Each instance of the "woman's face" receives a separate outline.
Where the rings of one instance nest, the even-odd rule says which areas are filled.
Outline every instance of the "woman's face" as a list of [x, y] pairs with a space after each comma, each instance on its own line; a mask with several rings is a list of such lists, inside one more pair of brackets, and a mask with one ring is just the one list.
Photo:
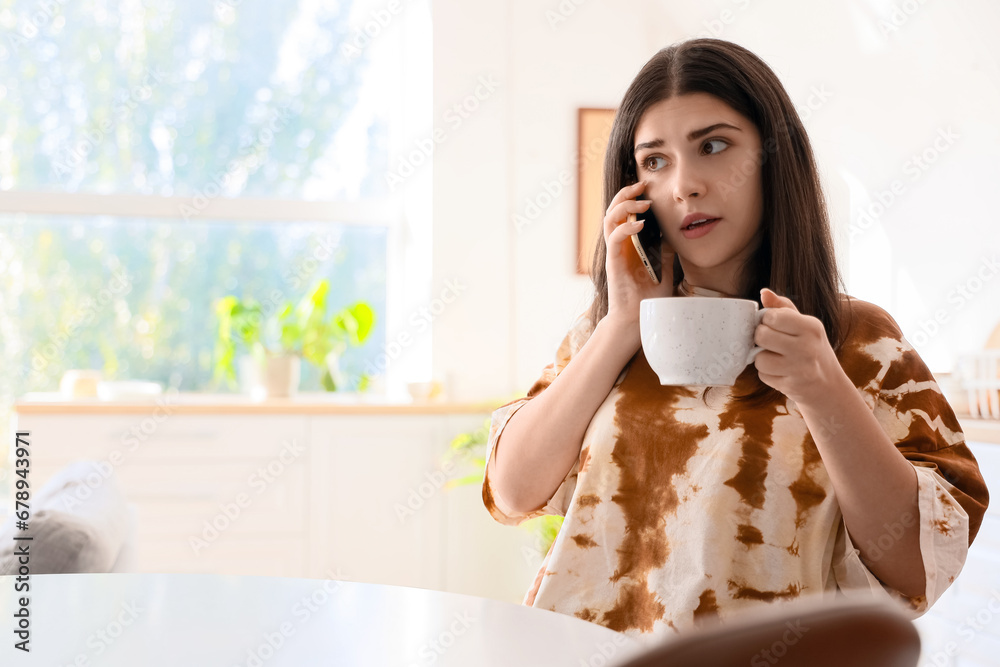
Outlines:
[[[666, 239], [678, 253], [685, 276], [690, 284], [735, 294], [741, 290], [735, 283], [737, 270], [758, 246], [763, 206], [761, 173], [762, 145], [758, 131], [752, 122], [715, 97], [706, 93], [692, 93], [672, 97], [654, 104], [645, 111], [636, 127], [635, 150], [638, 178], [647, 182], [646, 192]], [[687, 231], [685, 217], [695, 213], [705, 214], [696, 217], [718, 218], [715, 222]]]

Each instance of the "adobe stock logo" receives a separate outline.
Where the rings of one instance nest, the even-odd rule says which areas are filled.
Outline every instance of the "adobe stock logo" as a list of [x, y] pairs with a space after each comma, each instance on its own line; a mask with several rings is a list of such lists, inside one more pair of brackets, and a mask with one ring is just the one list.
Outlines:
[[388, 341], [381, 354], [367, 363], [364, 372], [370, 376], [377, 376], [386, 370], [390, 362], [395, 360], [408, 348], [414, 343], [416, 338], [428, 331], [436, 318], [445, 312], [450, 304], [454, 303], [458, 298], [468, 287], [457, 279], [448, 279], [437, 297], [428, 304], [411, 313], [407, 321], [408, 328], [398, 332], [394, 339]]
[[354, 27], [354, 37], [341, 45], [341, 54], [348, 58], [355, 58], [387, 29], [395, 17], [403, 11], [403, 3], [399, 0], [389, 0], [383, 8], [373, 9], [370, 13], [370, 18], [361, 26]]
[[898, 5], [894, 3], [890, 5], [890, 10], [887, 18], [879, 21], [879, 29], [882, 35], [886, 37], [902, 28], [919, 10], [926, 0], [904, 0]]
[[954, 305], [949, 308], [939, 308], [935, 310], [932, 316], [921, 319], [917, 326], [917, 330], [909, 339], [915, 347], [921, 347], [927, 344], [951, 322], [952, 316], [964, 309], [966, 305], [973, 302], [978, 294], [996, 275], [1000, 275], [1000, 258], [995, 254], [990, 257], [984, 257], [971, 275], [956, 284], [947, 295], [947, 302]]
[[712, 355], [712, 361], [704, 372], [703, 379], [709, 384], [719, 382], [727, 382], [734, 374], [738, 375], [742, 370], [748, 366], [747, 359], [748, 354], [746, 346], [737, 341], [730, 341], [727, 351], [714, 351]]
[[[702, 21], [702, 23], [705, 29], [696, 35], [700, 38], [706, 38], [710, 37], [719, 38], [724, 34], [726, 28], [737, 20], [739, 14], [730, 9], [723, 8], [716, 19]], [[747, 9], [751, 0], [733, 0], [732, 4], [735, 5], [738, 10], [743, 11]]]
[[[397, 164], [394, 170], [385, 172], [385, 181], [391, 192], [395, 191], [405, 180], [412, 175], [425, 163], [431, 160], [438, 146], [445, 143], [451, 135], [445, 129], [436, 126], [429, 135], [414, 142], [412, 149], [397, 158]], [[453, 134], [500, 88], [500, 82], [491, 75], [478, 76], [473, 92], [467, 95], [460, 101], [453, 104], [444, 112], [442, 117]]]
[[561, 0], [555, 10], [551, 9], [546, 10], [545, 17], [549, 25], [551, 31], [555, 31], [559, 26], [567, 21], [577, 10], [581, 6], [587, 2], [587, 0]]
[[399, 524], [404, 523], [407, 518], [414, 515], [424, 507], [425, 503], [441, 489], [449, 480], [449, 475], [453, 472], [455, 465], [450, 461], [445, 461], [442, 465], [442, 469], [438, 470], [425, 472], [426, 481], [420, 483], [417, 488], [411, 488], [406, 500], [406, 505], [396, 502], [394, 508]]
[[[935, 138], [919, 152], [912, 153], [902, 166], [902, 173], [909, 177], [909, 183], [915, 183], [931, 168], [933, 164], [957, 142], [961, 135], [953, 131], [951, 126], [938, 128]], [[907, 191], [907, 182], [898, 178], [892, 180], [887, 188], [881, 190], [871, 197], [870, 203], [857, 215], [857, 219], [851, 224], [849, 240], [853, 241], [878, 221], [883, 214]]]
[[17, 26], [13, 34], [8, 35], [8, 41], [12, 46], [17, 47], [24, 45], [29, 41], [33, 39], [40, 33], [41, 29], [50, 25], [56, 17], [56, 6], [66, 4], [67, 0], [44, 0], [37, 3], [34, 9], [26, 16], [17, 21]]

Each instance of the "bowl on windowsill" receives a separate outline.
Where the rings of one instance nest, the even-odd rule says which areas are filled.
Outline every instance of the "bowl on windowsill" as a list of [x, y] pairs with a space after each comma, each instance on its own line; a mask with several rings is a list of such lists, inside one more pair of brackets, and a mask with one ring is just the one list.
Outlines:
[[101, 401], [147, 400], [160, 396], [163, 392], [162, 385], [156, 382], [144, 381], [102, 381], [97, 384], [97, 396]]
[[96, 370], [74, 369], [65, 372], [60, 381], [60, 388], [59, 392], [62, 397], [68, 400], [86, 398], [98, 398], [98, 386], [102, 381], [102, 373]]
[[407, 390], [414, 403], [425, 403], [440, 400], [443, 395], [443, 387], [441, 382], [437, 381], [422, 381], [418, 382], [407, 382]]

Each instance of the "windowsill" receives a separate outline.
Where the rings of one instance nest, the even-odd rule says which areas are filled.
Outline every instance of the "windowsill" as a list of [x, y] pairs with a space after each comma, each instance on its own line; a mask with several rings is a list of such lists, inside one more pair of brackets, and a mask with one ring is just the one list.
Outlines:
[[[94, 398], [68, 399], [58, 392], [27, 394], [14, 404], [14, 412], [22, 415], [33, 414], [143, 414], [158, 410], [170, 414], [292, 414], [347, 415], [388, 414], [413, 415], [492, 413], [501, 402], [460, 402], [441, 400], [415, 401], [405, 398], [392, 399], [374, 395], [327, 393], [303, 393], [291, 398], [275, 398], [256, 400], [240, 394], [166, 393], [156, 398], [107, 401]], [[967, 440], [1000, 444], [1000, 420], [974, 418], [969, 415], [957, 415]]]
[[291, 398], [273, 398], [258, 400], [239, 394], [166, 393], [156, 397], [124, 400], [103, 400], [95, 398], [69, 399], [58, 392], [44, 393], [40, 392], [26, 395], [14, 403], [14, 412], [21, 415], [36, 414], [143, 414], [158, 411], [169, 414], [296, 414], [341, 415], [394, 414], [406, 415], [491, 413], [500, 403], [475, 403], [438, 400], [416, 401], [405, 398], [395, 399], [372, 395], [327, 393], [303, 393]]

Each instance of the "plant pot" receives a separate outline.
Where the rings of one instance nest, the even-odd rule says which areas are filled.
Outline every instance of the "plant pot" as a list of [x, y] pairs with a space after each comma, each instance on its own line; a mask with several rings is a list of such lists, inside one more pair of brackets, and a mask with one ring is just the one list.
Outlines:
[[264, 358], [261, 381], [265, 395], [269, 397], [289, 397], [295, 395], [299, 386], [301, 367], [300, 357], [296, 355], [268, 355]]
[[250, 395], [255, 401], [270, 397], [290, 397], [296, 394], [300, 382], [301, 360], [298, 355], [286, 354], [257, 356], [248, 354], [240, 356], [237, 361], [239, 384], [243, 393]]

